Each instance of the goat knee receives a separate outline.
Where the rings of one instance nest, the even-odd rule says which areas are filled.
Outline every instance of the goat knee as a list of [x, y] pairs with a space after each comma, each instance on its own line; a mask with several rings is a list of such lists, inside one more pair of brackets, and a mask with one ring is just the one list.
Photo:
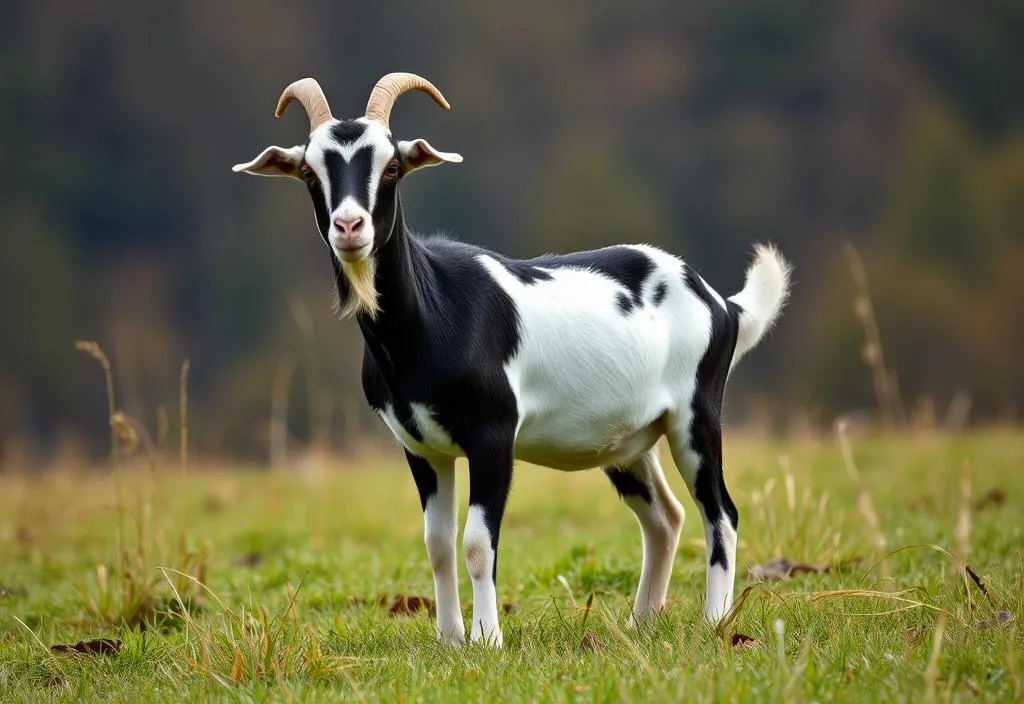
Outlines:
[[464, 537], [464, 549], [467, 568], [473, 581], [479, 581], [489, 577], [493, 569], [494, 561], [494, 554], [490, 532], [483, 518], [482, 512], [475, 507], [471, 507], [466, 526]]
[[450, 532], [426, 532], [424, 539], [426, 549], [431, 566], [434, 571], [446, 570], [451, 565], [455, 551], [456, 535]]

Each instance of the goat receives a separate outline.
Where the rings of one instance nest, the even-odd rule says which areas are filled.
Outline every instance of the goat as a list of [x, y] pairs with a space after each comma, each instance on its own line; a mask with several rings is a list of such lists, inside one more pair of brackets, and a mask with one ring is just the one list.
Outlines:
[[471, 640], [502, 646], [496, 594], [499, 533], [516, 459], [567, 471], [600, 467], [637, 518], [642, 532], [643, 561], [629, 626], [663, 609], [684, 512], [663, 476], [655, 442], [665, 435], [674, 461], [702, 516], [707, 549], [705, 617], [717, 623], [732, 606], [738, 515], [724, 483], [720, 411], [729, 370], [772, 326], [788, 296], [790, 266], [772, 246], [758, 246], [741, 292], [723, 299], [685, 262], [652, 246], [628, 245], [520, 261], [446, 238], [417, 238], [407, 229], [398, 190], [402, 178], [420, 168], [463, 161], [459, 154], [438, 151], [423, 139], [396, 142], [388, 123], [393, 102], [409, 89], [426, 92], [445, 110], [449, 105], [433, 83], [411, 73], [388, 74], [374, 86], [363, 118], [336, 120], [318, 83], [309, 77], [289, 85], [278, 102], [277, 117], [296, 99], [311, 119], [308, 141], [288, 149], [274, 146], [233, 170], [267, 176], [288, 176], [305, 182], [311, 196], [319, 233], [330, 250], [342, 313], [354, 316], [365, 340], [361, 382], [370, 407], [402, 445], [424, 510], [425, 543], [435, 585], [438, 638], [456, 646], [467, 640], [458, 593], [456, 558], [457, 512], [454, 464], [457, 457], [468, 458], [470, 487], [463, 546], [473, 592]]

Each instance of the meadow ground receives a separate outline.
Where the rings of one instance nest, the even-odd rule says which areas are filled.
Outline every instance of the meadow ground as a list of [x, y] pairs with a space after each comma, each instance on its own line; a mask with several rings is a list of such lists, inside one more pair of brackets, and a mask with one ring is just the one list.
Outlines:
[[[961, 437], [917, 436], [852, 440], [861, 485], [853, 480], [834, 437], [793, 442], [726, 437], [727, 480], [741, 515], [737, 593], [752, 588], [729, 628], [717, 632], [701, 621], [705, 554], [699, 517], [669, 461], [665, 469], [688, 514], [670, 588], [670, 605], [655, 623], [634, 633], [623, 628], [640, 567], [640, 537], [634, 520], [600, 472], [569, 474], [518, 466], [502, 536], [498, 596], [507, 605], [504, 651], [475, 646], [455, 651], [436, 644], [430, 614], [389, 614], [395, 595], [433, 596], [416, 490], [397, 449], [357, 460], [343, 460], [319, 477], [271, 474], [254, 467], [177, 469], [134, 464], [117, 483], [110, 472], [54, 472], [34, 478], [0, 474], [0, 701], [615, 701], [1019, 701], [1024, 695], [1024, 558], [1021, 522], [1024, 512], [1024, 434], [1006, 431]], [[749, 567], [778, 556], [831, 566], [830, 572], [767, 582], [752, 578]], [[53, 652], [49, 646], [102, 637], [121, 640], [120, 652], [100, 655]], [[989, 592], [974, 585], [957, 559], [933, 546], [965, 558]], [[469, 578], [460, 564], [461, 595], [468, 618]], [[752, 644], [733, 646], [733, 632], [753, 637]], [[174, 569], [200, 578], [204, 589]]]

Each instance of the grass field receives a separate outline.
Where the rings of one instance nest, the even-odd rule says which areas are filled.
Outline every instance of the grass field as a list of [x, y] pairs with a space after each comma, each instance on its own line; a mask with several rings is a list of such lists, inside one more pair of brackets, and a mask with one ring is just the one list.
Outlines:
[[[1020, 617], [1024, 592], [1024, 435], [1007, 431], [953, 438], [930, 436], [852, 440], [861, 485], [850, 476], [835, 438], [774, 442], [726, 436], [726, 476], [741, 515], [737, 593], [753, 587], [728, 630], [718, 632], [701, 622], [705, 555], [699, 516], [668, 461], [669, 480], [688, 512], [666, 610], [655, 624], [634, 633], [623, 628], [640, 568], [640, 530], [600, 472], [569, 474], [518, 466], [502, 537], [498, 591], [504, 604], [505, 650], [447, 649], [434, 642], [432, 617], [426, 613], [390, 615], [395, 595], [433, 597], [418, 501], [397, 449], [357, 460], [340, 460], [330, 471], [315, 477], [271, 475], [257, 468], [192, 468], [186, 478], [170, 466], [151, 474], [144, 463], [130, 468], [119, 483], [108, 473], [55, 472], [35, 478], [0, 474], [0, 701], [601, 701], [1019, 701], [1024, 695], [1024, 629]], [[749, 566], [778, 556], [832, 566], [827, 574], [802, 574], [783, 581], [761, 582], [750, 577]], [[52, 652], [49, 646], [102, 637], [121, 640], [120, 652], [97, 655]], [[988, 596], [967, 578], [959, 560], [930, 546], [942, 546], [967, 561], [987, 587]], [[465, 568], [459, 566], [464, 612], [471, 594]], [[733, 647], [732, 632], [751, 636], [755, 643]], [[203, 588], [173, 569], [200, 578]]]

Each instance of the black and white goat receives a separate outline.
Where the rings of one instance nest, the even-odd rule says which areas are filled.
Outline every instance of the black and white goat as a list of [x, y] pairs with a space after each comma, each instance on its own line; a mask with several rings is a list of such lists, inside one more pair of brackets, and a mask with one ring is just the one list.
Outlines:
[[777, 317], [787, 297], [789, 266], [773, 247], [758, 247], [742, 291], [725, 300], [681, 260], [649, 245], [620, 246], [522, 261], [444, 238], [418, 239], [406, 229], [399, 193], [401, 179], [418, 168], [462, 161], [458, 154], [437, 151], [423, 139], [396, 141], [387, 125], [393, 103], [405, 90], [424, 90], [445, 110], [449, 104], [431, 83], [413, 74], [388, 74], [372, 90], [364, 117], [346, 121], [333, 118], [320, 86], [309, 77], [287, 87], [277, 106], [277, 116], [295, 99], [305, 107], [312, 125], [307, 143], [289, 148], [271, 147], [233, 170], [268, 176], [290, 176], [307, 184], [321, 236], [330, 249], [343, 313], [355, 315], [365, 341], [362, 379], [366, 400], [404, 447], [424, 511], [426, 547], [435, 582], [438, 637], [455, 645], [466, 639], [457, 586], [455, 458], [469, 458], [470, 494], [463, 549], [473, 588], [471, 639], [502, 645], [495, 586], [499, 534], [516, 458], [565, 471], [601, 467], [641, 524], [644, 561], [630, 620], [631, 624], [663, 608], [684, 512], [664, 479], [655, 442], [665, 434], [674, 460], [701, 514], [707, 546], [706, 618], [716, 622], [732, 607], [738, 515], [723, 478], [720, 413], [727, 378], [734, 363], [757, 343]]

